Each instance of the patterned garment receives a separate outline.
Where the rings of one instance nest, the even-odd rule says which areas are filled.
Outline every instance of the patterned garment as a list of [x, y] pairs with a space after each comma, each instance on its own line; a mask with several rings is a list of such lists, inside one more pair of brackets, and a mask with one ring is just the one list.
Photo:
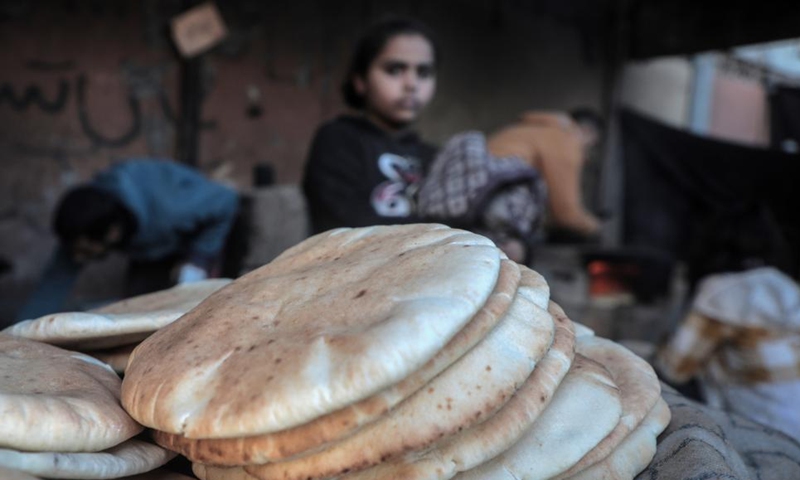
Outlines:
[[701, 479], [750, 480], [777, 480], [800, 479], [800, 444], [785, 434], [737, 415], [703, 405], [688, 399], [662, 383], [662, 395], [670, 407], [672, 418], [667, 428], [659, 437], [655, 456], [647, 468], [637, 476], [635, 480], [697, 480]]
[[440, 222], [457, 227], [487, 231], [493, 237], [513, 236], [532, 244], [540, 228], [546, 206], [547, 193], [545, 184], [538, 171], [516, 157], [496, 158], [488, 153], [484, 135], [478, 132], [466, 132], [453, 137], [436, 157], [417, 194], [417, 213], [427, 220]]
[[800, 329], [795, 323], [800, 312], [800, 290], [793, 281], [776, 270], [765, 268], [747, 272], [709, 277], [701, 285], [691, 311], [666, 344], [661, 347], [656, 359], [656, 366], [660, 374], [670, 382], [681, 384], [697, 376], [708, 403], [713, 406], [744, 415], [800, 439], [800, 409], [796, 406], [800, 393]]

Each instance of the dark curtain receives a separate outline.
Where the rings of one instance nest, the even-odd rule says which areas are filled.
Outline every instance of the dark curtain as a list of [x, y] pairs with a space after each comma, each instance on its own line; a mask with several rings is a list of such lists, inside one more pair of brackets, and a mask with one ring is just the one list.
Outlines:
[[797, 153], [800, 149], [800, 114], [800, 88], [785, 86], [772, 87], [769, 94], [770, 117], [771, 143], [774, 148]]
[[624, 243], [630, 246], [654, 248], [668, 253], [688, 265], [691, 285], [707, 274], [745, 269], [761, 265], [774, 265], [797, 279], [800, 235], [800, 156], [712, 140], [674, 129], [625, 109], [621, 114], [624, 186]]

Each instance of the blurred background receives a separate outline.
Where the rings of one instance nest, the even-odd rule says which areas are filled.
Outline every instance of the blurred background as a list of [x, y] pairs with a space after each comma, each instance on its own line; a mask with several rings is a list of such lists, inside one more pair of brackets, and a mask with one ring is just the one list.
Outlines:
[[[388, 12], [413, 16], [431, 26], [441, 44], [437, 97], [416, 127], [425, 139], [441, 146], [451, 135], [467, 130], [492, 131], [527, 110], [567, 110], [585, 105], [600, 111], [608, 123], [606, 139], [583, 173], [584, 199], [591, 210], [606, 219], [601, 241], [590, 246], [552, 237], [545, 241], [532, 260], [569, 314], [611, 337], [656, 338], [678, 319], [697, 280], [710, 273], [744, 268], [749, 262], [772, 264], [797, 279], [800, 223], [794, 185], [800, 178], [800, 7], [796, 1], [583, 0], [291, 1], [230, 0], [215, 3], [226, 27], [224, 36], [203, 54], [188, 58], [177, 51], [170, 24], [181, 13], [209, 3], [184, 0], [57, 0], [46, 1], [0, 0], [0, 322], [9, 324], [36, 281], [56, 242], [49, 223], [59, 196], [120, 159], [157, 156], [185, 162], [251, 198], [251, 238], [246, 267], [255, 268], [303, 237], [302, 208], [290, 193], [300, 180], [310, 141], [318, 125], [344, 111], [339, 89], [353, 43], [364, 26]], [[75, 289], [75, 309], [119, 296], [126, 258], [114, 255], [88, 268]]]

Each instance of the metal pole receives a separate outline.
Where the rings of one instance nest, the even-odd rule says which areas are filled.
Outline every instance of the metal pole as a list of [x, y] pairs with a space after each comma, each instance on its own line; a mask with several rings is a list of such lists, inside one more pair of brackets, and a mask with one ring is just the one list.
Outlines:
[[[178, 157], [180, 161], [188, 165], [196, 167], [198, 163], [199, 140], [202, 97], [202, 79], [203, 59], [202, 54], [192, 58], [183, 58], [181, 62], [180, 97], [180, 114], [178, 128]], [[183, 0], [184, 11], [194, 6], [196, 2], [192, 0]]]
[[624, 196], [623, 192], [624, 182], [621, 158], [621, 141], [618, 116], [621, 94], [621, 80], [628, 52], [629, 32], [627, 24], [630, 20], [630, 0], [620, 0], [611, 3], [615, 6], [612, 15], [612, 33], [608, 47], [608, 62], [605, 79], [605, 88], [603, 106], [608, 118], [607, 134], [605, 146], [604, 165], [600, 175], [602, 210], [611, 216], [602, 232], [602, 244], [608, 247], [617, 247], [622, 243], [623, 232]]

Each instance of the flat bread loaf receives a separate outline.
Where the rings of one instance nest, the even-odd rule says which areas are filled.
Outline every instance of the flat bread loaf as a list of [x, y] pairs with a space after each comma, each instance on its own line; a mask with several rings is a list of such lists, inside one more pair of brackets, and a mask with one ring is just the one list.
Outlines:
[[155, 331], [169, 324], [196, 306], [212, 293], [230, 283], [230, 279], [214, 279], [177, 286], [163, 291], [144, 295], [125, 300], [88, 312], [64, 312], [51, 314], [35, 319], [22, 321], [4, 329], [2, 333], [78, 350], [91, 350], [104, 349], [137, 343], [146, 338]]
[[436, 355], [473, 317], [486, 302], [498, 281], [501, 253], [487, 238], [437, 224], [335, 230], [317, 235], [284, 252], [272, 262], [234, 281], [177, 321], [154, 334], [133, 351], [122, 386], [122, 403], [135, 419], [151, 428], [192, 438], [230, 438], [260, 435], [295, 427], [369, 397], [405, 379]]
[[0, 433], [0, 447], [36, 451], [82, 452], [103, 450], [114, 446], [138, 434], [143, 429], [123, 409], [119, 401], [121, 380], [111, 368], [91, 357], [42, 343], [0, 335]]
[[388, 413], [347, 438], [328, 446], [319, 452], [292, 460], [244, 467], [248, 473], [260, 479], [306, 480], [326, 478], [375, 465], [395, 455], [428, 447], [444, 437], [450, 436], [490, 417], [508, 401], [529, 376], [536, 365], [552, 345], [555, 327], [551, 315], [530, 300], [537, 295], [529, 285], [536, 285], [529, 271], [523, 270], [517, 294], [505, 317], [481, 342], [424, 387]]
[[[391, 479], [414, 480], [443, 480], [452, 478], [460, 472], [475, 468], [507, 450], [529, 429], [549, 403], [554, 393], [570, 368], [575, 354], [575, 334], [570, 320], [564, 316], [553, 315], [556, 326], [555, 338], [551, 347], [523, 385], [505, 406], [494, 415], [482, 423], [444, 439], [432, 448], [421, 452], [413, 452], [361, 471], [340, 476], [338, 480], [384, 480]], [[551, 315], [554, 310], [551, 302]]]
[[578, 352], [605, 366], [620, 390], [622, 405], [622, 418], [613, 431], [578, 463], [562, 474], [559, 478], [566, 478], [579, 472], [609, 455], [642, 421], [661, 398], [660, 394], [661, 390], [660, 382], [651, 366], [644, 360], [617, 343], [600, 337], [578, 337], [577, 348]]
[[607, 435], [619, 422], [622, 410], [618, 391], [606, 369], [601, 365], [578, 354], [568, 374], [558, 388], [551, 402], [529, 430], [509, 449], [489, 461], [455, 476], [459, 480], [513, 480], [523, 478], [527, 480], [548, 479], [570, 468]]
[[105, 451], [96, 453], [70, 453], [24, 452], [14, 450], [0, 449], [0, 466], [26, 472], [34, 475], [52, 479], [76, 479], [80, 480], [111, 479], [148, 472], [163, 465], [176, 455], [154, 444], [132, 439]]
[[[420, 369], [398, 383], [369, 398], [295, 428], [261, 436], [230, 439], [191, 439], [178, 435], [156, 431], [154, 435], [157, 442], [166, 448], [180, 453], [195, 462], [221, 466], [229, 466], [266, 463], [271, 461], [284, 460], [297, 454], [311, 451], [328, 443], [338, 440], [380, 417], [422, 387], [486, 336], [506, 313], [518, 288], [521, 274], [517, 264], [508, 260], [503, 260], [498, 281], [492, 294], [477, 314], [448, 344]], [[529, 280], [533, 287], [540, 287], [538, 274], [529, 273]]]
[[649, 465], [655, 455], [657, 448], [657, 438], [670, 422], [671, 414], [668, 405], [663, 399], [659, 399], [654, 407], [637, 427], [605, 458], [573, 476], [567, 477], [571, 480], [628, 480], [632, 479]]

